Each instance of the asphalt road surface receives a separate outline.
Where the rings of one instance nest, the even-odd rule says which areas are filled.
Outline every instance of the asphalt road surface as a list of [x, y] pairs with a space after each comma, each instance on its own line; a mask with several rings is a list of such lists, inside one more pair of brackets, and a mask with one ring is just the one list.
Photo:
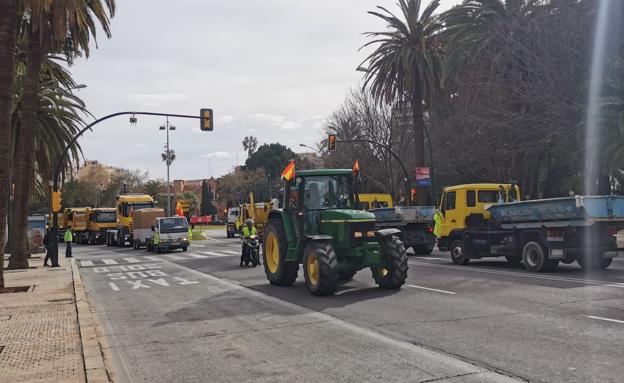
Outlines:
[[210, 240], [193, 242], [187, 253], [155, 254], [129, 248], [76, 246], [74, 253], [106, 339], [105, 349], [112, 359], [115, 381], [124, 382], [435, 382], [469, 382], [525, 380], [539, 382], [623, 382], [624, 359], [624, 260], [616, 259], [608, 270], [587, 274], [575, 264], [562, 266], [554, 273], [531, 273], [498, 259], [473, 261], [467, 266], [454, 266], [446, 254], [410, 257], [408, 282], [400, 291], [384, 291], [375, 286], [369, 270], [362, 270], [333, 297], [313, 297], [306, 291], [302, 274], [293, 287], [269, 286], [262, 268], [239, 268], [239, 239], [228, 239], [219, 231], [212, 231]]

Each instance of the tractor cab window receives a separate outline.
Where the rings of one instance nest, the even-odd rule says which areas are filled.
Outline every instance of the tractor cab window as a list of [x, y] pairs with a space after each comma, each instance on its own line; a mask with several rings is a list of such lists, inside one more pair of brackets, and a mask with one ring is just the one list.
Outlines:
[[355, 204], [352, 186], [352, 176], [338, 175], [336, 176], [313, 176], [305, 178], [304, 195], [304, 209], [309, 210], [339, 209], [344, 208], [354, 208]]

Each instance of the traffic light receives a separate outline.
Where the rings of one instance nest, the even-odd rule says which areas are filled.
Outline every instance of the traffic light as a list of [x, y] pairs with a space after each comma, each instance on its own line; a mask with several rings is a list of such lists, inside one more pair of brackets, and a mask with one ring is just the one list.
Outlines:
[[200, 125], [200, 129], [203, 131], [213, 131], [213, 110], [209, 108], [202, 108], [200, 111], [200, 118], [201, 116]]
[[53, 191], [51, 200], [52, 210], [53, 213], [58, 213], [61, 209], [62, 201], [61, 197], [61, 193], [57, 191]]
[[337, 139], [336, 134], [329, 134], [328, 137], [328, 151], [335, 151], [336, 149], [336, 143]]

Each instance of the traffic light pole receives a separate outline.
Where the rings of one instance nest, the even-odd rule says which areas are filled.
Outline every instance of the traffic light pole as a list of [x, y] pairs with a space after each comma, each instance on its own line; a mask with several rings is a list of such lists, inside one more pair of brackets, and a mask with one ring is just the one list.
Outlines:
[[372, 140], [364, 139], [339, 140], [338, 140], [337, 138], [336, 142], [345, 143], [360, 142], [364, 142], [376, 145], [383, 148], [395, 158], [398, 162], [403, 170], [406, 193], [406, 200], [408, 201], [408, 205], [411, 205], [411, 197], [409, 181], [409, 176], [406, 168], [398, 155], [395, 153], [386, 145]]
[[[76, 134], [66, 146], [60, 156], [56, 164], [53, 175], [53, 192], [59, 192], [59, 181], [61, 169], [63, 165], [64, 160], [73, 144], [88, 130], [90, 130], [96, 125], [111, 118], [125, 115], [129, 115], [133, 116], [137, 115], [158, 116], [197, 119], [204, 120], [208, 118], [202, 111], [199, 116], [163, 113], [147, 112], [126, 111], [110, 114], [98, 119], [87, 125]], [[52, 266], [58, 267], [59, 224], [58, 210], [53, 213], [52, 225], [51, 260]], [[210, 111], [210, 119], [212, 119], [212, 109], [205, 109]]]

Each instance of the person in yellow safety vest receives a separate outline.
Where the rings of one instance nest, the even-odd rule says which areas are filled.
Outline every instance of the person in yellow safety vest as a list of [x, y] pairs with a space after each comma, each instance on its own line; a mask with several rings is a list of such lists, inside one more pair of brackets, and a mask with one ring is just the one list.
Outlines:
[[72, 225], [68, 226], [64, 234], [64, 241], [66, 245], [66, 257], [73, 257], [72, 254], [72, 250], [73, 234], [71, 229], [73, 228], [70, 226]]
[[440, 237], [441, 223], [442, 215], [438, 208], [436, 210], [433, 218], [434, 222], [434, 228], [433, 233], [436, 238], [436, 242]]
[[247, 242], [252, 235], [257, 235], [257, 231], [254, 225], [254, 221], [251, 219], [247, 219], [244, 226], [242, 231], [243, 235], [241, 241], [242, 239], [242, 250], [240, 262], [240, 266], [242, 267], [245, 254], [248, 249]]
[[188, 228], [188, 241], [190, 242], [192, 239], [192, 232], [194, 228], [194, 224], [191, 224]]

